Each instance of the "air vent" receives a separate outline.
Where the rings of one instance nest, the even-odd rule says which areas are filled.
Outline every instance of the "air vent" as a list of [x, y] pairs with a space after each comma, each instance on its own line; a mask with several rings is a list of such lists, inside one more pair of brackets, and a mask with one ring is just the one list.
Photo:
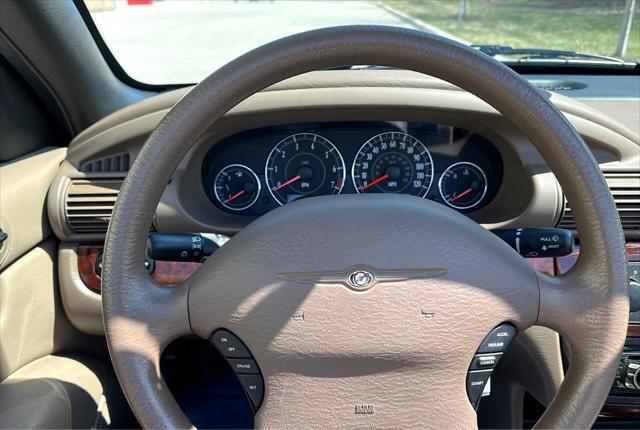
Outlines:
[[[640, 230], [640, 171], [604, 171], [604, 176], [608, 183], [621, 220], [622, 225], [625, 230]], [[563, 215], [557, 227], [571, 229], [576, 228], [574, 219], [569, 204], [565, 200], [565, 206]]]
[[65, 206], [67, 221], [72, 230], [77, 233], [105, 233], [107, 229], [114, 205], [120, 188], [122, 184], [122, 180], [116, 179], [74, 179], [69, 186], [66, 199]]
[[90, 173], [96, 172], [109, 173], [128, 172], [130, 165], [130, 157], [128, 153], [120, 153], [85, 162], [80, 165], [80, 171]]

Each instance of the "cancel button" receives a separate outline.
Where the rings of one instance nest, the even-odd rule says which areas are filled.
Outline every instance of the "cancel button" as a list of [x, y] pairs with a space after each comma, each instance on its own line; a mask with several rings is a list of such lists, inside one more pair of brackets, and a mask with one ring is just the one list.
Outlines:
[[503, 353], [496, 353], [494, 354], [488, 354], [476, 355], [471, 365], [470, 370], [493, 369], [497, 364]]

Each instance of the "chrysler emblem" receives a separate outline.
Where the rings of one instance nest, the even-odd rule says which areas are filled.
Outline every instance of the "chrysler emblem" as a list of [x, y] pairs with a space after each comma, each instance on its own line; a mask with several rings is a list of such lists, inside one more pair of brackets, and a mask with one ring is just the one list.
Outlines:
[[401, 282], [414, 279], [423, 279], [441, 276], [447, 273], [446, 268], [406, 269], [378, 269], [368, 266], [357, 266], [345, 270], [337, 271], [301, 272], [295, 272], [279, 273], [278, 276], [282, 279], [301, 283], [322, 284], [339, 284], [356, 291], [365, 291], [380, 283]]
[[356, 289], [364, 289], [368, 288], [370, 284], [372, 284], [374, 277], [370, 272], [362, 270], [358, 270], [360, 271], [355, 271], [350, 274], [348, 278], [348, 281], [351, 286]]

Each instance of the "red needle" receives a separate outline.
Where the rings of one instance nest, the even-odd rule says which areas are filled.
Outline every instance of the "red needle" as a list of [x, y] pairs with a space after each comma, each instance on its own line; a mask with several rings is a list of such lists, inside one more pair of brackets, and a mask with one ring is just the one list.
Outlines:
[[456, 201], [466, 195], [473, 191], [472, 188], [468, 188], [450, 200], [450, 203], [452, 203]]
[[364, 191], [373, 186], [382, 182], [390, 178], [389, 174], [386, 174], [378, 178], [373, 181], [362, 187], [361, 186], [361, 191]]
[[298, 175], [294, 177], [278, 186], [273, 188], [272, 190], [275, 191], [277, 191], [284, 187], [293, 183], [302, 178], [300, 177], [302, 176]]
[[245, 192], [246, 191], [242, 190], [240, 191], [227, 199], [227, 200], [224, 201], [224, 203], [228, 203], [245, 194]]

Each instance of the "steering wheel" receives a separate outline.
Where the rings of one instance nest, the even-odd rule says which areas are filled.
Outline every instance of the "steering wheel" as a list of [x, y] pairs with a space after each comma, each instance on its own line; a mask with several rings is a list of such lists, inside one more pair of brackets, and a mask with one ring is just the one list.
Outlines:
[[[590, 428], [602, 406], [612, 383], [625, 338], [628, 319], [627, 272], [624, 237], [614, 203], [598, 165], [577, 132], [541, 92], [504, 65], [471, 48], [428, 33], [383, 26], [345, 26], [312, 31], [280, 39], [243, 55], [210, 75], [171, 109], [147, 140], [123, 184], [114, 209], [105, 244], [102, 298], [105, 330], [111, 358], [126, 397], [143, 427], [182, 428], [193, 426], [173, 398], [159, 370], [162, 348], [178, 337], [192, 333], [206, 339], [222, 327], [239, 337], [254, 356], [264, 379], [264, 399], [255, 416], [255, 427], [477, 427], [476, 414], [466, 394], [466, 372], [482, 340], [504, 321], [521, 331], [537, 323], [558, 331], [571, 347], [571, 364], [559, 391], [536, 426], [543, 428]], [[382, 194], [313, 197], [283, 206], [259, 218], [225, 244], [185, 283], [169, 289], [154, 283], [142, 264], [149, 227], [163, 190], [181, 159], [203, 132], [237, 104], [257, 92], [284, 79], [313, 70], [354, 64], [371, 64], [412, 70], [447, 80], [486, 101], [522, 131], [538, 149], [558, 179], [571, 205], [580, 235], [581, 254], [575, 267], [564, 276], [550, 277], [536, 272], [524, 259], [484, 228], [446, 206], [411, 196]], [[353, 268], [368, 272], [367, 288], [355, 288], [348, 275]]]

